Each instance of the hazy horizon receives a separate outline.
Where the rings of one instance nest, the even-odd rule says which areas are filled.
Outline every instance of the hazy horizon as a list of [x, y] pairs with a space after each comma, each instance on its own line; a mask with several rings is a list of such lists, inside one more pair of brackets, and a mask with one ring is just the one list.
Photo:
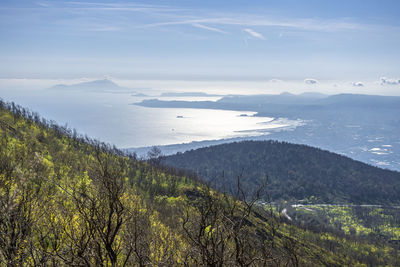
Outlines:
[[164, 80], [126, 79], [120, 79], [108, 76], [103, 77], [89, 78], [59, 79], [10, 79], [0, 78], [0, 93], [3, 92], [19, 90], [44, 90], [60, 84], [67, 85], [71, 85], [105, 79], [108, 79], [115, 83], [119, 86], [137, 93], [141, 93], [156, 97], [160, 94], [168, 92], [202, 92], [210, 94], [219, 94], [223, 95], [234, 94], [242, 94], [246, 95], [259, 94], [280, 94], [286, 92], [297, 94], [308, 92], [316, 92], [331, 95], [345, 93], [396, 96], [400, 96], [400, 85], [394, 84], [386, 84], [382, 81], [382, 77], [379, 79], [361, 82], [326, 80], [319, 80], [308, 78], [301, 80], [282, 80], [278, 79], [262, 80], [244, 80], [229, 81], [223, 80], [188, 80], [168, 79]]
[[391, 95], [400, 95], [400, 50], [400, 22], [398, 12], [400, 5], [398, 1], [339, 1], [252, 1], [250, 6], [247, 1], [117, 1], [43, 1], [3, 1], [0, 11], [0, 32], [2, 39], [0, 46], [0, 88], [5, 91], [7, 86], [16, 88], [24, 83], [23, 79], [28, 79], [33, 88], [41, 82], [46, 87], [63, 80], [68, 82], [82, 78], [93, 79], [109, 76], [119, 83], [135, 87], [144, 87], [159, 90], [193, 90], [202, 86], [209, 90], [224, 91], [235, 90], [272, 93], [313, 91], [326, 93], [345, 92]]

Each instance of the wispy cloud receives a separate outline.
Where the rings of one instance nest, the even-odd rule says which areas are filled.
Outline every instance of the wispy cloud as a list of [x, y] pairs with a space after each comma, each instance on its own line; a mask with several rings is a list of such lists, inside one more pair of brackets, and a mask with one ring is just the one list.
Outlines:
[[320, 83], [318, 81], [318, 80], [310, 78], [308, 78], [304, 80], [304, 83], [312, 85]]
[[156, 10], [162, 9], [168, 11], [175, 11], [180, 9], [174, 8], [170, 8], [169, 6], [161, 5], [142, 4], [136, 3], [121, 3], [115, 2], [117, 3], [97, 2], [84, 2], [72, 1], [68, 1], [66, 2], [61, 2], [63, 3], [65, 7], [72, 6], [73, 6], [81, 8], [90, 8], [95, 9], [93, 8], [108, 9], [118, 9], [122, 10], [125, 9], [129, 11], [130, 10], [137, 10], [134, 8], [153, 9], [158, 9]]
[[400, 79], [396, 80], [398, 79], [389, 79], [385, 77], [381, 77], [380, 80], [381, 84], [384, 85], [400, 85]]
[[190, 19], [171, 21], [161, 22], [146, 24], [139, 27], [144, 28], [148, 28], [165, 26], [182, 25], [190, 25], [202, 23], [213, 24], [225, 24], [223, 23], [222, 23], [221, 19], [217, 18], [192, 18], [194, 19]]
[[255, 15], [229, 14], [222, 16], [220, 14], [215, 16], [210, 15], [207, 17], [192, 16], [192, 17], [186, 15], [182, 20], [179, 15], [174, 16], [175, 20], [145, 24], [141, 27], [157, 27], [175, 25], [181, 25], [197, 23], [205, 23], [209, 25], [223, 25], [247, 27], [270, 27], [294, 29], [308, 31], [324, 31], [328, 32], [346, 30], [353, 30], [362, 28], [362, 26], [358, 24], [341, 20], [328, 20], [306, 19], [298, 19], [294, 18], [290, 19], [272, 18], [266, 18]]
[[353, 81], [352, 86], [357, 87], [364, 87], [364, 83], [362, 82], [354, 82]]
[[41, 2], [36, 2], [35, 4], [42, 7], [49, 7], [49, 4]]
[[179, 8], [173, 8], [168, 6], [160, 5], [143, 4], [133, 3], [120, 3], [88, 2], [70, 1], [60, 2], [43, 1], [35, 3], [39, 6], [43, 8], [61, 10], [72, 10], [99, 11], [122, 12], [131, 12], [154, 13], [161, 13], [176, 12], [182, 10]]
[[94, 27], [88, 27], [82, 30], [97, 32], [108, 32], [119, 31], [122, 29], [117, 27], [111, 26], [96, 26]]
[[[264, 14], [247, 14], [239, 12], [228, 12], [218, 13], [208, 10], [197, 10], [172, 6], [134, 3], [130, 2], [118, 2], [114, 3], [106, 2], [97, 2], [73, 1], [57, 2], [42, 0], [37, 2], [38, 8], [46, 9], [65, 10], [80, 16], [94, 17], [101, 16], [105, 21], [108, 17], [110, 22], [113, 26], [116, 23], [126, 23], [137, 28], [166, 27], [176, 25], [187, 25], [207, 30], [224, 34], [229, 32], [221, 30], [221, 26], [242, 29], [255, 38], [264, 39], [263, 35], [253, 30], [253, 26], [259, 28], [263, 27], [307, 31], [324, 31], [328, 32], [352, 30], [364, 27], [347, 19], [327, 19], [277, 17], [272, 15]], [[133, 13], [137, 12], [145, 14], [145, 18], [136, 19], [136, 16], [127, 16], [129, 12]], [[115, 16], [104, 16], [104, 12], [109, 12]]]
[[196, 23], [192, 23], [194, 24], [190, 24], [194, 27], [201, 28], [199, 29], [204, 29], [206, 30], [215, 32], [223, 34], [228, 34], [228, 32], [222, 30], [217, 28], [208, 26], [202, 24]]
[[247, 33], [253, 37], [259, 39], [263, 40], [265, 39], [263, 35], [260, 33], [248, 28], [242, 30]]
[[275, 78], [268, 81], [271, 83], [279, 83], [283, 82], [283, 81], [279, 79], [275, 79]]

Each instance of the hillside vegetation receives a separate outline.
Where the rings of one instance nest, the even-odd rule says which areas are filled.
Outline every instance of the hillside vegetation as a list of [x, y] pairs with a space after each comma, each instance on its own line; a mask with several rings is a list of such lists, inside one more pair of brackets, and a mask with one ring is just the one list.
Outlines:
[[[342, 203], [365, 204], [400, 204], [400, 173], [371, 166], [337, 154], [304, 145], [297, 145], [283, 142], [271, 141], [245, 141], [202, 148], [162, 158], [162, 164], [193, 171], [219, 188], [227, 190], [235, 186], [236, 177], [240, 177], [247, 192], [252, 192], [268, 177], [268, 188], [267, 192], [272, 201], [285, 200], [302, 200], [306, 203]], [[266, 200], [267, 195], [263, 195]]]
[[5, 266], [325, 266], [335, 266], [369, 264], [398, 266], [398, 250], [385, 244], [326, 233], [325, 235], [296, 227], [275, 214], [273, 210], [256, 204], [257, 195], [250, 196], [244, 193], [239, 182], [233, 197], [213, 190], [184, 173], [139, 161], [133, 156], [127, 156], [113, 147], [80, 135], [75, 132], [43, 119], [36, 114], [15, 105], [0, 102], [0, 265]]

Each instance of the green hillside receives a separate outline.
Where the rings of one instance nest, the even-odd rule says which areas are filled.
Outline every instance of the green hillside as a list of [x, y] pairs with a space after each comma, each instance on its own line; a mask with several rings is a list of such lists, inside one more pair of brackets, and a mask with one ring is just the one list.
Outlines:
[[382, 169], [365, 164], [337, 154], [304, 145], [297, 145], [283, 142], [271, 141], [245, 141], [241, 142], [213, 146], [185, 152], [163, 158], [162, 163], [174, 167], [193, 171], [219, 188], [229, 191], [229, 187], [234, 187], [239, 175], [246, 190], [252, 192], [268, 178], [268, 188], [267, 192], [272, 201], [285, 200], [301, 200], [311, 203], [342, 203], [365, 204], [400, 204], [400, 173]]
[[387, 244], [369, 240], [312, 231], [296, 227], [272, 210], [256, 204], [257, 197], [245, 197], [239, 185], [233, 197], [215, 191], [185, 173], [139, 161], [133, 156], [127, 156], [113, 147], [80, 135], [73, 131], [43, 119], [37, 115], [18, 106], [0, 101], [0, 266], [335, 266], [398, 265], [399, 252]]

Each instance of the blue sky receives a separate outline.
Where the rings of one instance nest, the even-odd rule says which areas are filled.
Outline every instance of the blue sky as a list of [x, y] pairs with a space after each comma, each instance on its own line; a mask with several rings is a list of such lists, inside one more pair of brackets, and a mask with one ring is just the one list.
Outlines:
[[123, 79], [227, 80], [234, 81], [280, 79], [285, 80], [313, 78], [320, 80], [378, 80], [383, 76], [393, 79], [400, 78], [400, 0], [372, 0], [259, 1], [176, 0], [142, 1], [13, 1], [3, 0], [0, 5], [0, 78], [66, 78], [110, 76]]

